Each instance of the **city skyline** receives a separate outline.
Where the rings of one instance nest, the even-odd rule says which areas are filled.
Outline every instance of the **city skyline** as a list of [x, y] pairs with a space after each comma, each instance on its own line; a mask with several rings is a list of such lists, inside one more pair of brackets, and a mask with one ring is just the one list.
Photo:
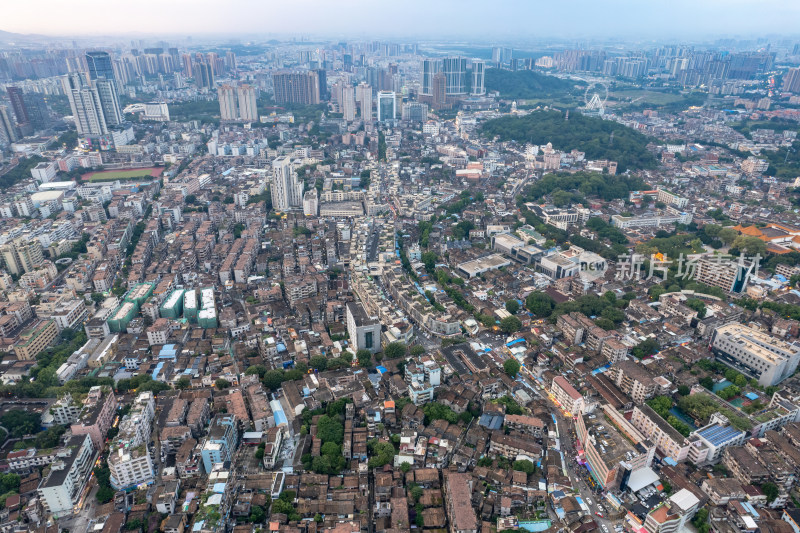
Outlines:
[[[487, 10], [486, 4], [473, 1], [426, 3], [416, 0], [407, 3], [388, 20], [378, 4], [362, 0], [354, 0], [333, 4], [316, 0], [301, 0], [290, 5], [272, 2], [260, 3], [249, 0], [234, 0], [212, 17], [206, 14], [216, 6], [207, 0], [189, 3], [182, 0], [163, 2], [147, 0], [137, 3], [137, 9], [121, 12], [102, 5], [96, 0], [82, 0], [82, 9], [53, 0], [40, 0], [6, 7], [0, 31], [56, 37], [83, 36], [177, 35], [264, 36], [302, 35], [327, 36], [437, 37], [442, 38], [471, 36], [475, 41], [503, 37], [507, 39], [551, 37], [580, 39], [610, 37], [658, 39], [722, 36], [798, 34], [795, 22], [800, 16], [800, 5], [778, 0], [716, 0], [643, 3], [630, 0], [612, 0], [600, 3], [581, 0], [564, 3], [523, 2], [515, 0], [504, 0]], [[86, 9], [92, 10], [93, 17], [83, 17]], [[153, 9], [162, 15], [152, 18]]]

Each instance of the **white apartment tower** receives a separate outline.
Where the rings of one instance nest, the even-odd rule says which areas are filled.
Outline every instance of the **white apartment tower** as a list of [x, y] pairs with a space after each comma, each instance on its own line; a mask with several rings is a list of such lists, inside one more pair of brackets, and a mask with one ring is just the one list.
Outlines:
[[355, 88], [348, 84], [342, 88], [342, 100], [340, 105], [344, 120], [351, 122], [355, 120], [356, 103], [355, 100]]
[[365, 82], [361, 82], [356, 89], [356, 98], [358, 102], [360, 111], [360, 116], [362, 120], [369, 121], [372, 119], [372, 108], [373, 104], [372, 87]]
[[271, 193], [273, 208], [278, 211], [287, 211], [292, 209], [301, 207], [303, 204], [303, 182], [298, 179], [297, 175], [292, 166], [290, 156], [284, 156], [275, 159], [272, 164], [273, 172], [271, 187]]
[[238, 87], [238, 97], [239, 119], [245, 122], [251, 123], [258, 121], [257, 100], [255, 87], [248, 85], [242, 85]]
[[239, 115], [236, 97], [236, 89], [229, 85], [221, 85], [218, 90], [218, 97], [220, 108], [220, 117], [222, 121], [234, 121], [238, 120]]

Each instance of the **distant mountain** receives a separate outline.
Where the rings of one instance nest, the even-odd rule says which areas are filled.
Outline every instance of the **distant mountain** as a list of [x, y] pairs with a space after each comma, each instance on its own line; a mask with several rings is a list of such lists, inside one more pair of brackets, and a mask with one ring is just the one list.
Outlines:
[[7, 43], [16, 42], [14, 43], [23, 42], [38, 41], [51, 39], [51, 37], [35, 34], [23, 34], [4, 31], [0, 29], [0, 42]]

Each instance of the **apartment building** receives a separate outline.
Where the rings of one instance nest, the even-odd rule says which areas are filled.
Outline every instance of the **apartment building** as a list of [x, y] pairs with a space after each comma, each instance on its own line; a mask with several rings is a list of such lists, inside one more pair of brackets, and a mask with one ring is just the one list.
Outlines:
[[645, 403], [634, 407], [630, 421], [633, 426], [655, 444], [659, 453], [665, 457], [669, 457], [678, 463], [687, 460], [689, 450], [689, 444], [688, 440]]
[[77, 435], [70, 438], [62, 449], [57, 453], [54, 461], [50, 466], [50, 475], [38, 486], [38, 493], [47, 512], [58, 518], [72, 514], [78, 504], [95, 462], [96, 453], [88, 435]]
[[89, 435], [95, 450], [101, 450], [107, 433], [111, 426], [116, 415], [117, 405], [116, 397], [110, 387], [95, 386], [90, 389], [84, 402], [80, 413], [76, 421], [72, 423], [71, 428], [73, 435]]
[[657, 384], [651, 375], [642, 364], [627, 359], [614, 362], [606, 374], [610, 380], [637, 404], [643, 404], [646, 400], [655, 396], [659, 388]]
[[152, 422], [155, 411], [155, 401], [152, 392], [140, 392], [129, 413], [119, 425], [119, 433], [111, 444], [108, 459], [109, 468], [111, 472], [110, 481], [112, 486], [118, 490], [141, 484], [149, 484], [155, 480], [155, 470], [149, 447]]
[[572, 414], [578, 414], [583, 412], [586, 406], [584, 398], [563, 376], [556, 376], [552, 382], [550, 392], [562, 408]]

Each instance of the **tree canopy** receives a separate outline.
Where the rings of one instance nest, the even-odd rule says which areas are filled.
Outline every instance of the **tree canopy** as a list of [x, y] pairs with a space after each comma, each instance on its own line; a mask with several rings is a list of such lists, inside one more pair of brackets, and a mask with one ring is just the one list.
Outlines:
[[606, 159], [618, 162], [618, 171], [630, 169], [655, 168], [657, 163], [654, 155], [647, 150], [648, 138], [639, 132], [615, 122], [572, 112], [567, 121], [562, 111], [552, 110], [536, 110], [525, 116], [505, 116], [487, 121], [482, 126], [482, 133], [489, 137], [498, 137], [503, 141], [515, 141], [540, 145], [552, 142], [554, 148], [566, 151], [576, 149], [584, 152], [587, 159]]

